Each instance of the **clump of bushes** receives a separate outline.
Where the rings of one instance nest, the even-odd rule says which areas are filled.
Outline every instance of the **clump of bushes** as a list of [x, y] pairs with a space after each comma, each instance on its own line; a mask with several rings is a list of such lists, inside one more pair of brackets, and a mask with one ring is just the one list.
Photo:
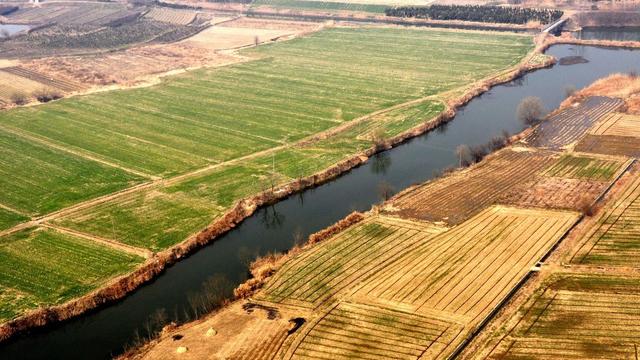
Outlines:
[[62, 98], [64, 96], [59, 91], [51, 89], [40, 89], [34, 93], [34, 96], [39, 102], [44, 103]]
[[456, 148], [456, 154], [459, 159], [459, 167], [466, 167], [479, 162], [489, 154], [503, 148], [509, 144], [510, 140], [510, 135], [505, 131], [500, 135], [493, 137], [490, 141], [485, 144], [472, 146], [465, 145], [461, 145]]
[[14, 92], [10, 97], [11, 102], [16, 105], [24, 105], [28, 103], [29, 101], [29, 97], [26, 93], [22, 92]]
[[524, 24], [530, 22], [551, 23], [559, 19], [563, 16], [563, 11], [557, 10], [514, 7], [492, 6], [464, 5], [432, 5], [427, 7], [413, 6], [404, 6], [385, 9], [386, 16], [403, 17], [411, 17], [438, 20], [456, 20], [493, 23]]

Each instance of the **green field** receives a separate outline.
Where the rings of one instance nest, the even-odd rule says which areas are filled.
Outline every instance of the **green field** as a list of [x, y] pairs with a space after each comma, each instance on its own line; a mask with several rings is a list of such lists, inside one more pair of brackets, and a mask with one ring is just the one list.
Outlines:
[[15, 212], [0, 208], [0, 231], [6, 229], [10, 228], [15, 225], [28, 220], [28, 217], [15, 213]]
[[[3, 131], [0, 127], [0, 190], [0, 203], [28, 214], [41, 215], [84, 200], [103, 195], [134, 185], [142, 180], [139, 176], [133, 175], [119, 169], [111, 167], [13, 135]], [[10, 220], [0, 220], [0, 225], [12, 221]], [[6, 218], [0, 212], [0, 219]], [[11, 115], [7, 112], [4, 116]]]
[[3, 270], [0, 274], [0, 321], [8, 320], [28, 310], [39, 306], [57, 304], [82, 295], [104, 283], [106, 279], [129, 271], [144, 259], [118, 251], [89, 241], [61, 234], [51, 230], [33, 228], [17, 232], [11, 235], [0, 237], [0, 262]]
[[[390, 138], [433, 118], [446, 109], [437, 95], [466, 85], [517, 64], [533, 46], [531, 38], [524, 35], [440, 30], [385, 28], [333, 28], [296, 39], [241, 51], [254, 61], [218, 68], [207, 68], [172, 77], [155, 86], [78, 96], [38, 106], [20, 108], [0, 113], [1, 159], [0, 230], [27, 219], [4, 208], [35, 217], [146, 181], [153, 176], [164, 178], [208, 168], [175, 181], [162, 182], [47, 221], [91, 235], [158, 252], [178, 243], [219, 217], [240, 199], [320, 171], [373, 145], [373, 138]], [[34, 295], [10, 284], [1, 294], [7, 318], [35, 304], [53, 304], [82, 294], [114, 275], [130, 269], [133, 260], [125, 257], [99, 271], [80, 258], [50, 285], [55, 288]], [[340, 126], [340, 131], [310, 141], [307, 137]], [[29, 274], [24, 267], [14, 266], [29, 276], [43, 276], [35, 265]], [[112, 256], [122, 255], [95, 245], [94, 252]], [[36, 239], [64, 236], [42, 230]], [[413, 101], [385, 112], [380, 110]], [[29, 238], [31, 232], [12, 235]], [[15, 244], [30, 244], [26, 239]], [[271, 152], [256, 154], [279, 146]], [[72, 240], [87, 246], [86, 241]]]
[[[464, 33], [446, 31], [382, 29], [335, 29], [318, 33], [310, 37], [248, 50], [245, 54], [262, 58], [254, 62], [222, 69], [204, 70], [174, 79], [148, 91], [153, 94], [179, 88], [171, 94], [185, 99], [177, 104], [199, 104], [193, 109], [187, 107], [181, 112], [188, 112], [197, 121], [254, 133], [281, 143], [292, 142], [310, 134], [396, 104], [445, 91], [514, 64], [529, 50], [530, 38], [515, 35]], [[437, 100], [421, 102], [374, 116], [324, 140], [283, 149], [276, 152], [247, 160], [237, 165], [219, 167], [201, 174], [181, 183], [134, 194], [71, 215], [60, 220], [61, 225], [93, 234], [114, 234], [118, 241], [156, 251], [175, 244], [200, 229], [242, 197], [319, 171], [348, 156], [371, 146], [371, 136], [376, 131], [389, 138], [436, 116], [445, 107]], [[147, 108], [152, 106], [152, 101], [144, 101], [136, 106]], [[487, 55], [484, 51], [497, 51], [499, 55]], [[445, 58], [442, 47], [448, 48], [449, 55]], [[172, 113], [178, 105], [163, 110]], [[230, 145], [237, 140], [233, 138], [223, 144]], [[215, 114], [224, 112], [229, 114], [222, 118]], [[219, 97], [210, 98], [212, 93], [220, 93]], [[214, 140], [207, 146], [218, 146]]]
[[558, 177], [604, 181], [611, 180], [616, 173], [620, 168], [622, 164], [620, 161], [600, 159], [582, 156], [563, 155], [557, 162], [544, 172], [544, 175]]
[[366, 12], [380, 14], [384, 14], [385, 10], [391, 6], [386, 5], [372, 4], [364, 4], [344, 2], [319, 1], [297, 0], [257, 0], [252, 3], [254, 7], [266, 6], [272, 8], [282, 8], [300, 10], [341, 11], [360, 12]]

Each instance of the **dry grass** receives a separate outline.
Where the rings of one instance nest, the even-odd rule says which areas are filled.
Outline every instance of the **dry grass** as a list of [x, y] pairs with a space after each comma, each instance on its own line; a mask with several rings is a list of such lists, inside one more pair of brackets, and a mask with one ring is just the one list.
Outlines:
[[561, 108], [577, 101], [585, 99], [590, 96], [603, 96], [616, 97], [626, 99], [630, 98], [636, 95], [640, 94], [640, 77], [632, 74], [623, 74], [617, 73], [598, 80], [589, 86], [576, 92], [573, 96], [561, 104]]

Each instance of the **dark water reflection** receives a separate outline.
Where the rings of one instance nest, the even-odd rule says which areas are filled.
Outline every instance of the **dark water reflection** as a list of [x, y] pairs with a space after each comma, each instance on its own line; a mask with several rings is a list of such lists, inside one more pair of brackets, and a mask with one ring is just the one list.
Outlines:
[[539, 70], [509, 84], [496, 87], [472, 101], [460, 110], [456, 118], [445, 127], [415, 139], [373, 158], [366, 164], [333, 181], [260, 210], [235, 229], [208, 246], [170, 268], [153, 282], [141, 288], [120, 302], [79, 318], [6, 344], [0, 350], [0, 359], [62, 358], [67, 359], [102, 359], [121, 352], [126, 343], [132, 342], [135, 333], [144, 334], [145, 324], [160, 311], [170, 318], [185, 319], [193, 306], [193, 299], [213, 286], [223, 295], [229, 295], [234, 287], [248, 278], [247, 266], [256, 256], [272, 252], [285, 251], [305, 237], [335, 222], [354, 210], [365, 211], [380, 200], [379, 187], [382, 182], [399, 191], [415, 183], [424, 182], [443, 169], [458, 164], [454, 149], [461, 144], [474, 145], [483, 144], [504, 130], [514, 134], [524, 128], [515, 115], [517, 104], [526, 96], [539, 96], [548, 109], [556, 108], [565, 97], [567, 86], [581, 88], [599, 78], [615, 72], [637, 71], [640, 64], [640, 52], [568, 45], [553, 46], [548, 52], [558, 58], [578, 55], [589, 59], [588, 63]]
[[603, 40], [626, 41], [640, 41], [640, 27], [596, 27], [590, 28], [586, 27], [577, 33], [578, 38], [588, 40]]

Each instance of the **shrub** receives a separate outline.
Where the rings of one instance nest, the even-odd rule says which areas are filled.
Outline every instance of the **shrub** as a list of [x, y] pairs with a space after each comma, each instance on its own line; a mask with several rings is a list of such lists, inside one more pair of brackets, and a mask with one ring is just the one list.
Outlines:
[[56, 90], [52, 89], [42, 89], [35, 92], [34, 95], [37, 100], [42, 103], [45, 103], [50, 101], [59, 99], [63, 97], [62, 93]]
[[29, 98], [27, 94], [23, 92], [14, 92], [10, 97], [11, 102], [17, 105], [23, 105], [27, 103], [28, 103]]

